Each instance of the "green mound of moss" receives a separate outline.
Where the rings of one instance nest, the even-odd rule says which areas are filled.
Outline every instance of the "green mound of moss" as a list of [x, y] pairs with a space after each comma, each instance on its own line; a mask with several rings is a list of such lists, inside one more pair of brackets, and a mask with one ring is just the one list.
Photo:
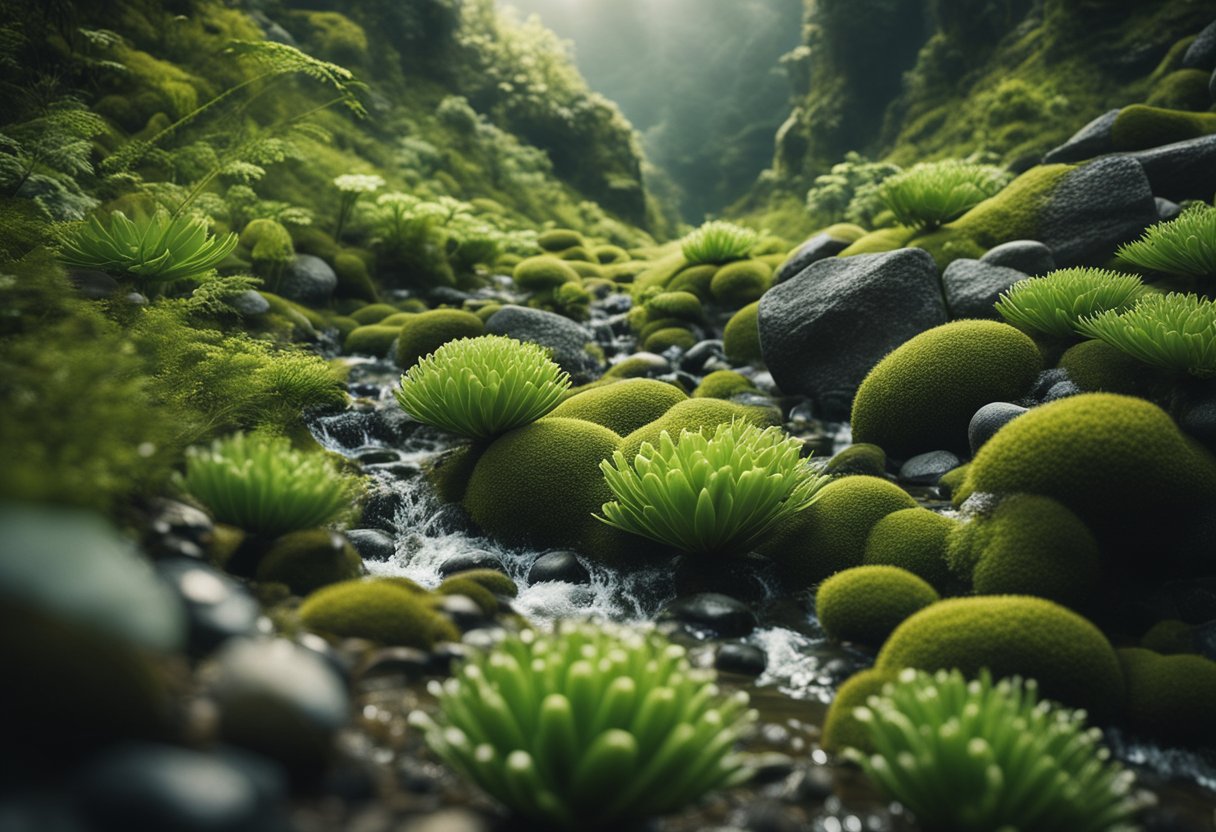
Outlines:
[[689, 292], [704, 300], [712, 298], [711, 287], [712, 280], [720, 268], [714, 264], [699, 264], [685, 267], [670, 278], [667, 284], [668, 290], [674, 292]]
[[401, 332], [401, 326], [386, 326], [375, 324], [360, 326], [350, 332], [344, 340], [343, 352], [347, 354], [355, 354], [370, 355], [378, 357], [387, 357], [394, 341], [398, 338]]
[[461, 338], [473, 338], [484, 333], [484, 325], [479, 317], [471, 313], [460, 310], [441, 309], [419, 313], [401, 326], [395, 362], [403, 369], [409, 369], [420, 359], [433, 352], [447, 342]]
[[556, 289], [566, 283], [580, 283], [580, 276], [571, 266], [554, 256], [543, 255], [525, 259], [515, 266], [512, 277], [521, 289], [540, 292]]
[[886, 684], [895, 682], [899, 671], [871, 668], [861, 671], [848, 678], [838, 689], [825, 717], [821, 742], [822, 748], [836, 754], [847, 748], [856, 748], [863, 751], [872, 751], [868, 733], [853, 716], [854, 709], [865, 705], [869, 697], [879, 695]]
[[760, 341], [758, 322], [759, 300], [743, 307], [730, 318], [723, 331], [724, 350], [727, 358], [736, 365], [745, 364], [763, 367], [763, 359]]
[[650, 379], [634, 378], [583, 391], [567, 399], [550, 412], [549, 416], [579, 419], [606, 427], [619, 435], [624, 436], [658, 419], [675, 405], [689, 398], [678, 388], [671, 384]]
[[363, 572], [362, 557], [341, 534], [324, 529], [311, 529], [288, 534], [278, 538], [258, 564], [256, 577], [259, 582], [275, 582], [285, 584], [296, 595], [304, 596], [324, 586], [359, 577]]
[[887, 460], [885, 451], [877, 445], [866, 443], [857, 443], [847, 447], [836, 454], [826, 463], [825, 472], [834, 476], [866, 475], [878, 477], [885, 477]]
[[1157, 739], [1188, 745], [1209, 746], [1216, 742], [1216, 712], [1211, 705], [1216, 699], [1216, 663], [1199, 655], [1186, 654], [1166, 656], [1141, 648], [1126, 648], [1117, 651], [1122, 667], [1126, 691], [1125, 721], [1134, 729]]
[[1138, 104], [1124, 107], [1116, 118], [1111, 129], [1111, 138], [1116, 149], [1127, 151], [1156, 147], [1216, 133], [1216, 113], [1205, 113], [1166, 109]]
[[1149, 392], [1154, 382], [1154, 371], [1147, 365], [1126, 353], [1101, 340], [1089, 340], [1072, 346], [1060, 356], [1057, 366], [1067, 371], [1070, 379], [1082, 390], [1088, 392], [1102, 392], [1142, 396]]
[[771, 284], [773, 268], [760, 260], [751, 259], [733, 262], [723, 266], [714, 273], [710, 285], [710, 291], [715, 302], [728, 309], [737, 309], [759, 300]]
[[940, 593], [950, 593], [958, 583], [951, 572], [946, 558], [948, 538], [958, 525], [957, 521], [938, 513], [919, 507], [898, 510], [879, 519], [868, 534], [862, 563], [900, 567], [920, 577]]
[[560, 252], [570, 248], [585, 245], [582, 236], [578, 231], [566, 228], [557, 228], [541, 233], [537, 238], [537, 244], [544, 250], [550, 252]]
[[645, 302], [644, 307], [649, 317], [656, 318], [678, 319], [683, 321], [698, 322], [703, 319], [703, 311], [701, 303], [697, 295], [687, 291], [668, 291], [659, 294]]
[[715, 428], [718, 424], [728, 423], [736, 419], [748, 421], [762, 428], [775, 423], [765, 410], [715, 399], [702, 398], [681, 400], [672, 406], [660, 417], [626, 435], [621, 442], [620, 449], [628, 461], [632, 460], [645, 442], [657, 445], [661, 432], [666, 431], [677, 442], [682, 430], [698, 431]]
[[340, 637], [368, 639], [383, 644], [408, 646], [429, 651], [438, 641], [459, 641], [459, 632], [453, 624], [433, 609], [428, 595], [411, 582], [402, 583], [391, 579], [366, 579], [341, 582], [321, 588], [309, 595], [299, 607], [300, 620], [310, 629]]
[[820, 584], [816, 594], [816, 614], [825, 631], [834, 639], [854, 642], [875, 647], [880, 646], [901, 622], [914, 613], [939, 600], [938, 594], [931, 585], [913, 573], [895, 566], [881, 565], [863, 565], [838, 572]]
[[706, 375], [692, 394], [692, 398], [711, 398], [728, 400], [737, 394], [758, 392], [752, 381], [745, 376], [733, 370], [717, 370]]
[[665, 326], [648, 333], [644, 340], [643, 349], [650, 352], [661, 353], [673, 347], [683, 350], [688, 350], [697, 343], [697, 338], [688, 330], [680, 326]]
[[365, 326], [377, 323], [389, 316], [399, 312], [397, 308], [385, 303], [373, 303], [361, 307], [353, 312], [349, 315], [360, 324]]

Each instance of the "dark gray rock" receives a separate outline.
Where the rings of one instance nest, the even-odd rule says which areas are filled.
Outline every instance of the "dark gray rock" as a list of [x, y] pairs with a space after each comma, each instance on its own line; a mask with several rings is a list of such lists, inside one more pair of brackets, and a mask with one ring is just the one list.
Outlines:
[[1004, 243], [992, 248], [981, 257], [980, 261], [986, 264], [1014, 269], [1031, 276], [1041, 276], [1056, 268], [1054, 257], [1050, 248], [1042, 242], [1035, 240], [1016, 240]]
[[1188, 396], [1179, 420], [1179, 427], [1191, 436], [1197, 439], [1210, 449], [1216, 450], [1216, 389], [1204, 395]]
[[412, 679], [418, 679], [428, 674], [431, 669], [431, 653], [411, 647], [397, 646], [378, 649], [364, 660], [356, 671], [356, 675], [361, 678], [381, 676], [402, 676]]
[[1001, 319], [993, 307], [1001, 293], [1018, 281], [1025, 279], [1029, 275], [1015, 269], [986, 263], [980, 260], [960, 259], [950, 263], [942, 274], [942, 284], [949, 313], [952, 318]]
[[371, 480], [360, 519], [360, 526], [381, 530], [394, 535], [397, 530], [396, 517], [405, 507], [404, 499], [399, 491], [375, 480]]
[[391, 463], [400, 461], [402, 454], [392, 449], [372, 446], [364, 449], [358, 449], [352, 454], [355, 461], [365, 466]]
[[1209, 81], [1209, 94], [1212, 101], [1216, 103], [1216, 70], [1213, 71]]
[[458, 594], [444, 595], [435, 605], [435, 609], [448, 618], [463, 633], [483, 627], [491, 621], [483, 609], [472, 599], [467, 596]]
[[1124, 154], [1128, 158], [1137, 160], [1142, 166], [1155, 196], [1178, 202], [1195, 199], [1208, 201], [1216, 190], [1216, 135], [1209, 135], [1158, 147]]
[[320, 305], [328, 302], [338, 282], [336, 274], [329, 264], [315, 255], [299, 254], [292, 263], [287, 266], [279, 282], [277, 294], [292, 301], [308, 305]]
[[495, 554], [482, 550], [473, 550], [456, 555], [439, 565], [439, 575], [445, 578], [460, 572], [478, 569], [489, 569], [505, 573], [501, 559]]
[[597, 363], [585, 350], [586, 345], [593, 340], [590, 331], [581, 325], [560, 315], [547, 311], [517, 306], [506, 306], [493, 314], [486, 322], [486, 334], [506, 335], [523, 341], [536, 343], [553, 350], [553, 360], [577, 382], [589, 380], [598, 369]]
[[835, 238], [825, 233], [820, 233], [813, 236], [800, 245], [778, 269], [773, 280], [774, 285], [784, 282], [798, 274], [814, 263], [827, 258], [835, 256], [850, 245], [848, 241]]
[[241, 583], [200, 561], [186, 558], [173, 558], [159, 561], [156, 566], [158, 574], [176, 591], [186, 610], [188, 618], [187, 649], [194, 656], [206, 655], [230, 638], [255, 635], [261, 611], [260, 604]]
[[114, 296], [120, 289], [119, 283], [112, 276], [100, 271], [88, 269], [73, 270], [68, 273], [68, 279], [82, 298], [93, 300], [105, 299]]
[[680, 361], [680, 369], [688, 373], [699, 374], [703, 372], [707, 363], [712, 360], [721, 360], [725, 358], [723, 342], [717, 339], [708, 339], [699, 342], [685, 352]]
[[1145, 227], [1157, 221], [1157, 209], [1146, 172], [1134, 158], [1108, 157], [1087, 164], [1065, 175], [1055, 188], [1039, 215], [1039, 239], [1052, 249], [1057, 264], [1061, 267], [1077, 265], [1101, 265], [1107, 262], [1119, 244], [1137, 238]]
[[1075, 383], [1068, 379], [1056, 382], [1048, 389], [1042, 399], [1042, 404], [1077, 395], [1083, 392]]
[[669, 602], [660, 615], [660, 620], [675, 621], [700, 630], [707, 630], [718, 636], [727, 638], [746, 636], [755, 629], [757, 622], [754, 612], [745, 604], [731, 597], [716, 593], [700, 593], [681, 597]]
[[1063, 144], [1048, 152], [1043, 159], [1043, 164], [1073, 163], [1093, 158], [1113, 151], [1112, 128], [1120, 110], [1115, 109], [1107, 112], [1088, 123]]
[[970, 448], [973, 455], [1006, 424], [1029, 410], [1011, 403], [1001, 402], [995, 402], [983, 406], [974, 414], [969, 424], [968, 435]]
[[368, 561], [381, 562], [389, 560], [394, 556], [396, 549], [394, 537], [390, 534], [383, 530], [374, 528], [361, 528], [347, 531], [345, 536], [364, 560]]
[[433, 305], [445, 304], [457, 308], [463, 307], [464, 302], [474, 297], [467, 292], [449, 286], [437, 286], [428, 290], [427, 299]]
[[1050, 368], [1041, 372], [1026, 397], [1027, 401], [1037, 403], [1043, 403], [1050, 389], [1060, 382], [1070, 380], [1067, 370], [1060, 368]]
[[910, 458], [900, 467], [899, 478], [903, 481], [911, 484], [924, 485], [935, 485], [944, 474], [958, 467], [962, 463], [956, 455], [948, 451], [941, 450], [920, 454]]
[[767, 655], [763, 649], [754, 645], [738, 642], [728, 642], [719, 648], [715, 656], [715, 668], [720, 671], [755, 677], [763, 673], [767, 666]]
[[1155, 201], [1157, 208], [1159, 221], [1167, 221], [1176, 218], [1181, 212], [1181, 206], [1177, 203], [1161, 197], [1156, 197]]
[[256, 317], [265, 314], [270, 311], [270, 303], [262, 294], [255, 290], [249, 289], [233, 297], [228, 304], [244, 317]]
[[1185, 69], [1216, 70], [1216, 21], [1213, 21], [1199, 33], [1183, 55], [1180, 67]]
[[586, 584], [590, 582], [589, 572], [579, 561], [575, 553], [563, 550], [545, 553], [536, 559], [530, 569], [527, 578], [528, 585], [546, 582], [564, 582], [574, 584]]
[[210, 517], [198, 508], [178, 501], [158, 497], [150, 503], [150, 516], [145, 528], [144, 549], [155, 557], [176, 557], [203, 558], [213, 538], [214, 526]]
[[804, 395], [814, 399], [824, 419], [847, 419], [855, 391], [869, 370], [888, 352], [923, 331], [946, 322], [947, 316], [935, 263], [928, 253], [919, 249], [904, 249], [893, 252], [822, 260], [765, 293], [760, 302], [758, 319], [762, 355], [776, 384], [788, 395]]

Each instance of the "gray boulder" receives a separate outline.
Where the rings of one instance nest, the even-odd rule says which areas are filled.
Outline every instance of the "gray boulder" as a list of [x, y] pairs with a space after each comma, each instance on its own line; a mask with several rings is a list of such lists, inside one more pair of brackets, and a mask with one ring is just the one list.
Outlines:
[[1216, 21], [1214, 21], [1200, 32], [1184, 54], [1180, 66], [1185, 69], [1211, 70], [1216, 68]]
[[1113, 151], [1112, 127], [1121, 110], [1115, 109], [1109, 111], [1089, 122], [1063, 144], [1049, 151], [1043, 158], [1043, 164], [1072, 163], [1087, 160]]
[[1053, 190], [1045, 205], [1040, 211], [1037, 238], [1052, 249], [1057, 264], [1061, 267], [1077, 265], [1101, 265], [1109, 259], [1119, 244], [1138, 237], [1145, 227], [1158, 220], [1157, 208], [1146, 172], [1135, 158], [1117, 156], [1099, 159], [1068, 173]]
[[991, 265], [1004, 267], [1017, 270], [1031, 276], [1042, 276], [1056, 268], [1054, 257], [1050, 248], [1043, 243], [1036, 240], [1015, 240], [993, 247], [980, 258], [981, 262]]
[[506, 306], [490, 316], [486, 323], [486, 334], [504, 335], [526, 342], [537, 343], [552, 350], [553, 360], [577, 382], [590, 380], [598, 368], [598, 363], [586, 350], [587, 344], [592, 341], [592, 335], [585, 327], [563, 316], [547, 311], [518, 306]]
[[265, 314], [270, 311], [270, 304], [262, 294], [255, 290], [249, 289], [233, 297], [229, 304], [243, 317], [256, 317]]
[[299, 254], [292, 263], [287, 266], [278, 285], [278, 294], [287, 299], [306, 305], [320, 305], [328, 302], [338, 282], [336, 274], [329, 264], [320, 258], [312, 255]]
[[995, 311], [993, 306], [1003, 292], [1016, 282], [1026, 278], [1027, 274], [1018, 270], [988, 263], [981, 260], [959, 259], [950, 263], [942, 274], [942, 285], [949, 314], [953, 318], [982, 318], [1000, 320], [999, 314]]
[[948, 321], [934, 258], [921, 249], [903, 249], [891, 252], [818, 261], [793, 278], [768, 290], [760, 301], [758, 320], [762, 356], [776, 384], [787, 394], [815, 398], [826, 419], [847, 419], [855, 391], [869, 370], [891, 350], [923, 331]]
[[1210, 135], [1125, 154], [1140, 163], [1148, 179], [1153, 195], [1176, 202], [1192, 199], [1210, 200], [1216, 188], [1216, 135]]
[[827, 258], [835, 256], [849, 246], [848, 241], [835, 238], [825, 233], [819, 233], [806, 240], [782, 265], [777, 271], [774, 277], [774, 284], [782, 283], [798, 274], [813, 263]]
[[1158, 197], [1155, 200], [1158, 212], [1158, 216], [1161, 221], [1167, 221], [1175, 218], [1180, 214], [1182, 209], [1179, 204], [1170, 200]]

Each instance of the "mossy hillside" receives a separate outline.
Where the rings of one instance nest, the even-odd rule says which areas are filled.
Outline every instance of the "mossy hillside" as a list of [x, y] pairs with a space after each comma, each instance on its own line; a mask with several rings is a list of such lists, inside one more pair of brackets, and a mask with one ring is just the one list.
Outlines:
[[944, 449], [967, 453], [967, 427], [976, 410], [993, 401], [1018, 401], [1027, 391], [1042, 368], [1042, 358], [1033, 340], [1012, 326], [992, 321], [957, 321], [922, 332], [890, 353], [871, 370], [860, 386], [854, 400], [851, 419], [855, 441], [877, 444], [892, 456], [906, 458], [926, 451]]
[[821, 741], [824, 750], [838, 754], [848, 748], [854, 748], [864, 751], [872, 751], [868, 732], [853, 716], [854, 709], [865, 705], [869, 698], [880, 694], [885, 685], [896, 682], [898, 671], [869, 668], [852, 675], [839, 687], [825, 717]]
[[1188, 745], [1209, 746], [1216, 742], [1216, 719], [1211, 704], [1216, 694], [1216, 663], [1202, 656], [1185, 654], [1166, 656], [1141, 648], [1125, 648], [1117, 651], [1122, 667], [1126, 691], [1125, 720], [1132, 729], [1157, 739]]
[[675, 385], [651, 379], [626, 379], [609, 385], [583, 391], [567, 399], [550, 412], [549, 416], [579, 419], [603, 426], [623, 437], [658, 419], [675, 405], [689, 398]]
[[763, 357], [760, 342], [758, 319], [759, 300], [743, 307], [730, 318], [723, 331], [723, 341], [726, 357], [734, 364], [749, 364], [755, 366], [763, 366]]
[[958, 521], [927, 509], [918, 507], [898, 510], [879, 519], [872, 528], [866, 540], [862, 563], [869, 565], [887, 565], [902, 568], [921, 578], [941, 594], [953, 594], [959, 583], [950, 570], [946, 557], [948, 538], [958, 525]]
[[285, 584], [296, 595], [304, 596], [324, 586], [359, 577], [363, 572], [362, 558], [350, 543], [340, 534], [322, 528], [289, 533], [277, 539], [258, 564], [256, 577], [259, 582], [275, 582]]
[[656, 446], [664, 430], [676, 441], [683, 430], [696, 431], [714, 428], [721, 424], [737, 420], [747, 421], [763, 428], [777, 423], [773, 414], [763, 409], [715, 399], [701, 398], [677, 402], [664, 412], [662, 416], [624, 436], [619, 447], [627, 460], [631, 460], [646, 441]]
[[838, 572], [820, 584], [816, 594], [815, 609], [820, 623], [831, 638], [875, 647], [880, 646], [901, 622], [914, 613], [939, 600], [939, 595], [930, 584], [909, 571], [894, 566], [880, 565], [863, 565]]
[[1038, 680], [1042, 696], [1073, 707], [1084, 707], [1098, 722], [1112, 718], [1120, 712], [1123, 701], [1123, 675], [1114, 650], [1102, 632], [1084, 617], [1048, 600], [1024, 596], [981, 596], [943, 600], [922, 610], [900, 624], [880, 650], [875, 667], [889, 672], [909, 667], [930, 671], [955, 668], [972, 678], [986, 667], [995, 678], [1017, 675]]
[[433, 352], [447, 342], [461, 338], [472, 338], [484, 334], [484, 325], [477, 315], [461, 310], [438, 309], [418, 314], [402, 325], [398, 339], [396, 362], [403, 369], [409, 369], [420, 359]]
[[309, 595], [298, 610], [302, 624], [313, 630], [339, 637], [368, 639], [382, 644], [406, 646], [429, 650], [439, 641], [459, 641], [459, 632], [453, 624], [434, 610], [426, 593], [415, 586], [390, 579], [362, 579], [342, 582], [321, 588]]
[[1112, 125], [1111, 136], [1115, 149], [1127, 151], [1156, 147], [1216, 133], [1216, 113], [1203, 113], [1167, 109], [1143, 105], [1132, 105], [1122, 109]]
[[841, 570], [862, 565], [868, 537], [879, 520], [895, 511], [916, 507], [916, 502], [908, 493], [887, 480], [869, 476], [852, 476], [834, 480], [822, 489], [817, 500], [808, 508], [778, 526], [759, 550], [775, 561], [784, 579], [791, 587], [806, 588]]

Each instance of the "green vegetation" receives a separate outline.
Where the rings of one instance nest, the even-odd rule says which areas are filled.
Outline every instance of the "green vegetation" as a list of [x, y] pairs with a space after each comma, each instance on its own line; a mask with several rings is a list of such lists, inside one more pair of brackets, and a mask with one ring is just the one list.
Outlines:
[[467, 311], [450, 309], [436, 309], [420, 313], [404, 322], [398, 337], [396, 359], [398, 366], [407, 371], [426, 356], [435, 352], [448, 342], [479, 337], [484, 333], [484, 325], [478, 316]]
[[747, 258], [759, 240], [759, 235], [751, 229], [724, 221], [709, 221], [683, 238], [681, 242], [681, 250], [686, 265], [710, 264], [722, 264]]
[[1138, 268], [1184, 278], [1207, 280], [1216, 276], [1216, 208], [1199, 202], [1190, 206], [1174, 219], [1150, 226], [1139, 240], [1123, 245], [1116, 254], [1120, 260]]
[[437, 721], [417, 711], [410, 721], [425, 732], [427, 743], [446, 763], [517, 814], [537, 824], [560, 829], [611, 828], [676, 810], [709, 791], [741, 782], [750, 773], [731, 752], [735, 740], [754, 715], [746, 709], [747, 695], [722, 696], [707, 674], [692, 669], [683, 651], [655, 634], [622, 630], [610, 625], [565, 623], [551, 636], [529, 631], [508, 637], [491, 651], [472, 654], [446, 683], [434, 685], [441, 713]]
[[428, 650], [440, 641], [459, 641], [459, 630], [432, 607], [433, 601], [422, 587], [400, 578], [376, 578], [344, 581], [323, 587], [310, 594], [299, 607], [299, 617], [303, 624], [313, 630], [341, 637], [366, 639], [383, 644], [407, 646]]
[[403, 410], [416, 419], [471, 439], [487, 439], [538, 419], [557, 406], [569, 386], [569, 376], [554, 363], [542, 347], [501, 336], [481, 336], [450, 341], [416, 363], [402, 376], [401, 387], [394, 393]]
[[775, 523], [808, 507], [827, 479], [813, 472], [800, 457], [801, 444], [776, 427], [762, 430], [741, 420], [719, 425], [713, 433], [683, 431], [675, 441], [667, 431], [660, 434], [657, 446], [646, 442], [631, 461], [618, 450], [600, 466], [615, 499], [603, 504], [603, 521], [622, 530], [645, 536], [687, 552], [712, 555], [744, 555]]
[[1190, 654], [1164, 656], [1142, 648], [1125, 648], [1117, 651], [1123, 670], [1127, 693], [1125, 717], [1132, 728], [1149, 736], [1190, 746], [1210, 746], [1216, 739], [1216, 722], [1210, 710], [1211, 697], [1216, 694], [1216, 663], [1203, 656]]
[[817, 590], [815, 602], [816, 617], [831, 638], [879, 647], [900, 623], [914, 613], [939, 600], [938, 593], [925, 581], [907, 570], [887, 565], [866, 565], [843, 570], [824, 581]]
[[924, 163], [884, 179], [878, 189], [878, 196], [901, 225], [922, 230], [931, 230], [956, 217], [1000, 191], [1009, 181], [1008, 173], [999, 168], [956, 160], [948, 160], [940, 162]]
[[882, 517], [872, 528], [867, 539], [863, 560], [866, 565], [888, 565], [902, 568], [921, 578], [942, 594], [948, 594], [958, 583], [951, 574], [946, 558], [947, 540], [958, 525], [958, 521], [920, 507], [899, 510]]
[[1173, 373], [1188, 374], [1201, 378], [1216, 377], [1216, 302], [1190, 294], [1146, 295], [1133, 307], [1125, 311], [1111, 310], [1080, 321], [1079, 328], [1085, 335], [1097, 338], [1147, 364]]
[[552, 411], [551, 416], [580, 419], [603, 426], [623, 436], [643, 427], [660, 418], [672, 407], [688, 398], [678, 386], [652, 379], [634, 378], [583, 390], [569, 397]]
[[1131, 307], [1144, 292], [1143, 284], [1137, 276], [1106, 270], [1090, 268], [1073, 268], [1054, 271], [1044, 276], [1020, 280], [1003, 293], [995, 305], [996, 311], [1008, 322], [1031, 335], [1045, 335], [1061, 339], [1072, 339], [1079, 336], [1078, 324], [1086, 317], [1111, 310], [1123, 311]]
[[1102, 831], [1129, 827], [1141, 804], [1132, 794], [1133, 779], [1100, 744], [1101, 732], [1085, 728], [1086, 713], [1039, 702], [1037, 682], [1014, 677], [994, 683], [986, 669], [972, 682], [956, 670], [928, 673], [906, 670], [854, 712], [877, 753], [850, 753], [889, 800], [896, 800], [914, 813], [918, 823], [926, 828], [957, 830], [1033, 829], [1045, 832]]
[[363, 572], [363, 562], [358, 552], [341, 534], [322, 529], [307, 529], [286, 534], [276, 540], [257, 564], [255, 576], [259, 582], [278, 582], [286, 585], [293, 594], [304, 596], [324, 586], [359, 577]]
[[870, 161], [856, 151], [849, 151], [841, 162], [834, 164], [827, 173], [816, 176], [806, 195], [806, 207], [813, 221], [821, 225], [840, 222], [854, 223], [867, 228], [875, 226], [877, 216], [887, 209], [880, 196], [880, 186], [887, 179], [903, 171], [897, 164]]

